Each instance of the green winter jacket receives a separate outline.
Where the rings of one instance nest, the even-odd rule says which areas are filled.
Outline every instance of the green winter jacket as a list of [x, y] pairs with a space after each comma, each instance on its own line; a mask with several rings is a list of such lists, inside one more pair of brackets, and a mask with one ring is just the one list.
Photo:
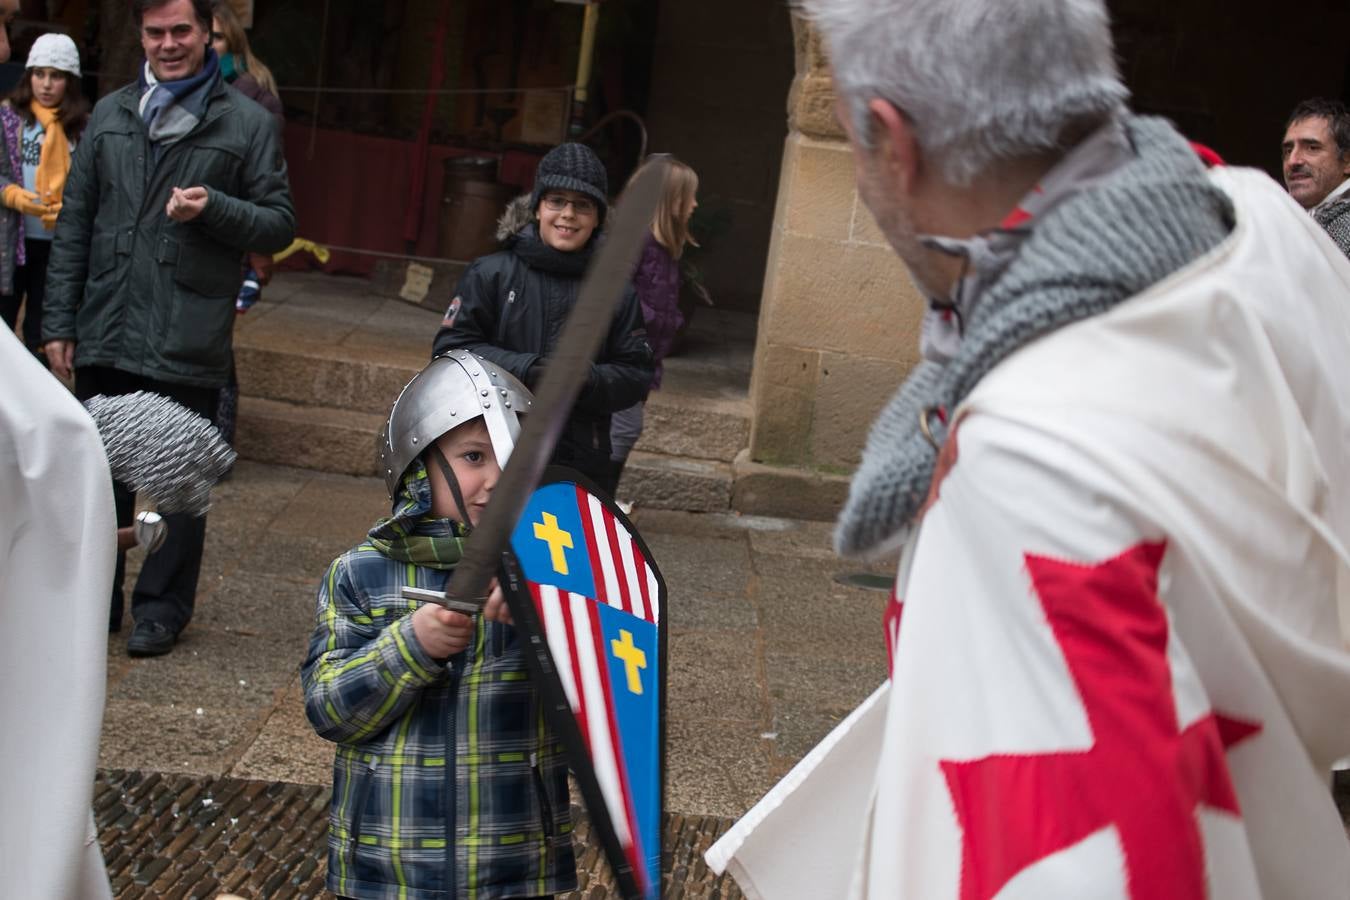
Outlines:
[[[201, 121], [187, 136], [164, 149], [157, 164], [138, 107], [140, 92], [135, 82], [100, 100], [74, 154], [50, 258], [43, 322], [43, 340], [76, 340], [75, 367], [101, 365], [169, 382], [205, 387], [224, 386], [229, 373], [235, 297], [241, 282], [241, 260], [244, 252], [273, 253], [288, 246], [295, 234], [295, 219], [279, 137], [270, 113], [217, 81]], [[203, 212], [192, 222], [176, 223], [164, 212], [173, 187], [206, 186], [210, 197]]]
[[528, 677], [523, 641], [513, 627], [476, 617], [472, 642], [446, 662], [430, 658], [415, 638], [411, 614], [418, 604], [401, 596], [403, 586], [443, 590], [451, 570], [392, 559], [379, 546], [406, 533], [425, 537], [452, 534], [450, 521], [430, 516], [431, 492], [424, 465], [410, 466], [392, 517], [376, 524], [365, 541], [336, 559], [319, 585], [315, 626], [302, 672], [307, 717], [319, 735], [336, 743], [330, 824], [327, 886], [335, 895], [365, 900], [487, 900], [559, 894], [576, 888], [565, 749], [544, 722], [543, 704]]

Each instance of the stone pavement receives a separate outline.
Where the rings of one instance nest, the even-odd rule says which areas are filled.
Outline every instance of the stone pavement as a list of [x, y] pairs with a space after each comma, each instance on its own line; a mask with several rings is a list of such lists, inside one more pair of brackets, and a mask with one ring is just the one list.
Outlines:
[[[322, 882], [324, 831], [332, 747], [314, 735], [303, 714], [298, 673], [312, 621], [315, 585], [331, 559], [357, 541], [387, 506], [380, 481], [244, 461], [214, 494], [196, 613], [172, 655], [135, 661], [125, 655], [125, 631], [109, 638], [108, 690], [95, 806], [100, 835], [119, 897], [210, 897], [227, 888], [249, 897], [314, 896]], [[666, 871], [668, 897], [740, 896], [729, 879], [713, 879], [702, 860], [702, 851], [882, 680], [886, 663], [880, 621], [884, 593], [842, 585], [835, 577], [859, 570], [833, 557], [826, 523], [638, 508], [633, 516], [663, 572], [670, 592]], [[608, 896], [608, 874], [585, 838], [585, 821], [579, 827], [584, 897]], [[139, 551], [131, 552], [128, 585], [140, 563]]]

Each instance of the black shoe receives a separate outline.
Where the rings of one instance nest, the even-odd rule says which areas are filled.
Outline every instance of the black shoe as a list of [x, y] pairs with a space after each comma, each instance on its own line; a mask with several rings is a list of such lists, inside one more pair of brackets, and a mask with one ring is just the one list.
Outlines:
[[177, 639], [177, 634], [155, 620], [146, 620], [135, 621], [127, 646], [129, 657], [147, 657], [164, 655], [171, 651]]

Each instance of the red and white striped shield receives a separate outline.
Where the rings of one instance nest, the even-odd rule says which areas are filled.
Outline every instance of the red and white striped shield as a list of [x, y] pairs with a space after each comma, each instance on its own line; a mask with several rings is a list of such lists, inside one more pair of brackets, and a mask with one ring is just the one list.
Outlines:
[[534, 492], [512, 535], [511, 545], [521, 578], [508, 580], [516, 624], [537, 636], [532, 666], [553, 727], [568, 747], [574, 772], [598, 834], [625, 897], [656, 898], [660, 882], [665, 673], [665, 585], [648, 549], [624, 514], [572, 472], [551, 469], [543, 485]]

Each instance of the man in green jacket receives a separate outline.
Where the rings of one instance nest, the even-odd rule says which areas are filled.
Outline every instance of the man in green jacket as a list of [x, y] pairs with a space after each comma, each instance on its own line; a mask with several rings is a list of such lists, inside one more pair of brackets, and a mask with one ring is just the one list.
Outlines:
[[[43, 326], [44, 350], [56, 375], [73, 379], [79, 399], [144, 390], [164, 394], [209, 419], [214, 413], [218, 389], [226, 383], [230, 364], [234, 304], [244, 252], [273, 253], [287, 246], [294, 237], [295, 219], [280, 143], [270, 113], [225, 86], [210, 40], [210, 0], [133, 0], [132, 7], [146, 57], [138, 80], [100, 100], [76, 150], [51, 253]], [[167, 654], [192, 615], [206, 521], [182, 514], [168, 516], [168, 538], [160, 550], [146, 559], [131, 600], [134, 627], [127, 648], [132, 656]], [[119, 554], [113, 589], [111, 631], [121, 627], [124, 558]], [[135, 495], [121, 484], [115, 485], [119, 526], [131, 523]]]

